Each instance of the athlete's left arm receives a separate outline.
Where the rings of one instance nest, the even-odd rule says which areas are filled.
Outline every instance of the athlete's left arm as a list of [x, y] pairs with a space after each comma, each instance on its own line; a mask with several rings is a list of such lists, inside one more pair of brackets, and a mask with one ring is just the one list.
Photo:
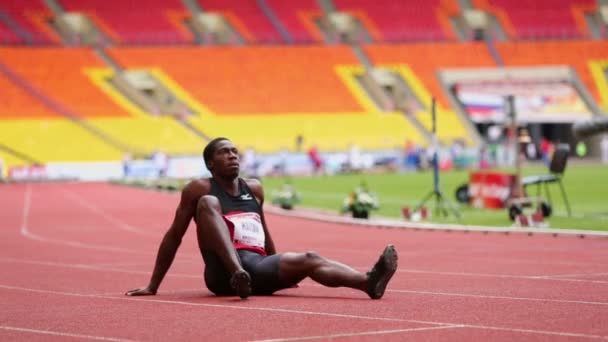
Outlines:
[[261, 220], [265, 235], [265, 249], [268, 255], [276, 254], [276, 249], [271, 235], [269, 231], [266, 223], [263, 209], [264, 197], [264, 193], [262, 185], [257, 179], [246, 179], [247, 184], [254, 194], [258, 202], [262, 208], [261, 213]]

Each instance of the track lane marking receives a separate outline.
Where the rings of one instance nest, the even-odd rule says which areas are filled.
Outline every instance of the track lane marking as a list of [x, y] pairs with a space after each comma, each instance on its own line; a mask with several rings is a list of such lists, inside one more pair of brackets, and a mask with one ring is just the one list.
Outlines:
[[49, 330], [45, 330], [26, 328], [0, 325], [0, 329], [10, 331], [14, 331], [28, 333], [33, 333], [47, 335], [51, 335], [65, 337], [71, 337], [87, 339], [94, 340], [106, 341], [121, 342], [131, 342], [136, 340], [124, 339], [120, 338], [89, 335], [80, 334]]
[[105, 296], [89, 294], [34, 289], [16, 286], [4, 285], [0, 284], [0, 288], [11, 290], [76, 297], [94, 298], [123, 301], [136, 301], [148, 303], [154, 303], [174, 305], [180, 305], [204, 307], [223, 308], [241, 310], [264, 311], [269, 312], [331, 317], [373, 320], [380, 321], [407, 322], [432, 325], [446, 327], [459, 326], [462, 328], [471, 328], [493, 330], [530, 333], [546, 335], [573, 337], [608, 340], [608, 336], [583, 334], [579, 333], [562, 332], [545, 330], [526, 329], [507, 327], [478, 325], [454, 322], [446, 322], [419, 320], [403, 319], [385, 317], [365, 316], [325, 312], [319, 311], [311, 311], [262, 307], [198, 303], [179, 301], [173, 301], [153, 299], [141, 299], [124, 296]]
[[[404, 293], [423, 294], [449, 296], [480, 298], [525, 301], [553, 302], [558, 303], [573, 304], [596, 305], [608, 305], [608, 302], [585, 301], [579, 300], [570, 300], [522, 297], [501, 296], [489, 295], [446, 292], [430, 291], [409, 290], [401, 289], [387, 289], [386, 292]], [[80, 269], [89, 270], [108, 271], [122, 273], [149, 275], [149, 271], [128, 270], [117, 268], [86, 264], [74, 264], [43, 261], [25, 260], [21, 259], [0, 257], [0, 262], [30, 264], [34, 265]], [[170, 277], [197, 279], [202, 279], [202, 274], [198, 275], [179, 273], [170, 273], [165, 276]], [[301, 284], [301, 286], [325, 288], [323, 285], [314, 284]]]
[[348, 333], [342, 333], [325, 335], [293, 337], [277, 338], [273, 339], [255, 340], [251, 342], [271, 342], [294, 341], [308, 340], [319, 339], [330, 339], [344, 337], [356, 337], [363, 336], [382, 335], [403, 333], [410, 332], [422, 331], [435, 330], [448, 329], [459, 328], [464, 327], [461, 325], [448, 325], [444, 326], [433, 327], [413, 328], [403, 329], [385, 330], [380, 330], [360, 332]]

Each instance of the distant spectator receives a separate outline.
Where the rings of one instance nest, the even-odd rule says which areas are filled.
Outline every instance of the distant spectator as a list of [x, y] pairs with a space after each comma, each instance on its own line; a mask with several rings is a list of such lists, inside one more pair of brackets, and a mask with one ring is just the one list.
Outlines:
[[348, 164], [350, 170], [353, 171], [357, 171], [361, 169], [362, 167], [361, 153], [359, 147], [355, 144], [351, 144], [348, 153]]
[[601, 160], [603, 164], [608, 164], [608, 135], [603, 135], [600, 145], [601, 155]]
[[479, 161], [478, 168], [482, 170], [490, 168], [492, 164], [490, 161], [491, 158], [489, 150], [487, 145], [485, 144], [481, 144], [479, 151]]
[[548, 139], [544, 138], [541, 140], [540, 147], [543, 162], [547, 165], [547, 168], [549, 166], [551, 161], [553, 150], [553, 145]]
[[586, 144], [582, 141], [579, 141], [576, 146], [576, 149], [575, 149], [577, 156], [582, 158], [586, 156], [587, 154], [587, 148]]
[[128, 153], [125, 153], [122, 160], [123, 172], [123, 177], [127, 177], [129, 176], [131, 172], [132, 155], [130, 152], [126, 152]]
[[450, 149], [450, 155], [453, 166], [458, 169], [466, 168], [468, 163], [466, 158], [464, 142], [457, 140], [455, 140], [452, 145]]
[[169, 156], [160, 150], [153, 154], [152, 159], [154, 165], [158, 171], [158, 176], [162, 178], [166, 177], [168, 169], [169, 163]]
[[289, 150], [286, 148], [282, 148], [280, 152], [279, 153], [279, 167], [280, 173], [283, 177], [284, 176], [288, 175], [288, 161], [290, 154]]
[[250, 147], [245, 150], [245, 152], [243, 156], [243, 164], [246, 175], [250, 178], [256, 178], [258, 177], [257, 172], [258, 165], [256, 151], [252, 148]]
[[322, 160], [319, 154], [319, 152], [316, 146], [312, 146], [308, 151], [308, 155], [312, 165], [313, 169], [313, 174], [318, 174], [322, 172], [323, 164]]
[[296, 152], [300, 152], [302, 151], [302, 147], [304, 142], [304, 137], [300, 134], [299, 133], [296, 137], [295, 145]]
[[419, 147], [414, 143], [410, 140], [407, 140], [405, 146], [405, 166], [406, 170], [413, 170], [415, 171], [420, 169], [421, 165], [421, 151]]

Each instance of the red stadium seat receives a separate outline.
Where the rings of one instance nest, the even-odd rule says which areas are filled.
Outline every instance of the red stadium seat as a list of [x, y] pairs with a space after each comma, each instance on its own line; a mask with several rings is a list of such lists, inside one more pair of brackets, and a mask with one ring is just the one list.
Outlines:
[[294, 42], [304, 43], [319, 42], [324, 41], [321, 33], [314, 24], [314, 19], [323, 13], [315, 0], [266, 0], [266, 2], [278, 18], [282, 24], [289, 32]]
[[198, 0], [203, 12], [221, 12], [230, 22], [245, 38], [248, 42], [271, 43], [278, 43], [282, 42], [282, 38], [277, 30], [275, 29], [270, 21], [258, 6], [256, 2], [251, 0]]
[[20, 0], [16, 1], [0, 1], [0, 12], [4, 12], [14, 23], [22, 31], [23, 35], [27, 37], [26, 42], [38, 44], [55, 43], [61, 42], [60, 38], [54, 31], [48, 23], [48, 19], [53, 17], [52, 13], [45, 5], [43, 0]]
[[134, 44], [166, 44], [187, 43], [193, 41], [193, 35], [186, 27], [182, 21], [189, 16], [180, 0], [148, 0], [144, 2], [113, 0], [60, 0], [67, 11], [80, 12], [87, 14], [111, 39], [119, 43]]
[[338, 10], [356, 13], [362, 13], [370, 19], [381, 33], [384, 41], [442, 40], [451, 39], [455, 37], [451, 30], [446, 10], [442, 8], [443, 0], [411, 1], [379, 0], [370, 1], [364, 0], [333, 0]]
[[511, 38], [528, 39], [562, 39], [581, 38], [590, 36], [585, 25], [584, 11], [591, 11], [596, 9], [596, 0], [545, 0], [523, 1], [499, 0], [473, 0], [475, 6], [493, 13]]
[[13, 31], [4, 23], [3, 24], [2, 19], [0, 16], [0, 44], [9, 44], [24, 43], [24, 41]]

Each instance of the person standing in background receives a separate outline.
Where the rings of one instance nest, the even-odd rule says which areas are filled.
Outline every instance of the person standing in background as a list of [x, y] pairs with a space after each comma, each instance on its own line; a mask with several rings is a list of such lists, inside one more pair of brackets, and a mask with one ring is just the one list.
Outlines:
[[608, 164], [608, 135], [604, 134], [600, 143], [601, 155], [601, 160], [603, 164]]

